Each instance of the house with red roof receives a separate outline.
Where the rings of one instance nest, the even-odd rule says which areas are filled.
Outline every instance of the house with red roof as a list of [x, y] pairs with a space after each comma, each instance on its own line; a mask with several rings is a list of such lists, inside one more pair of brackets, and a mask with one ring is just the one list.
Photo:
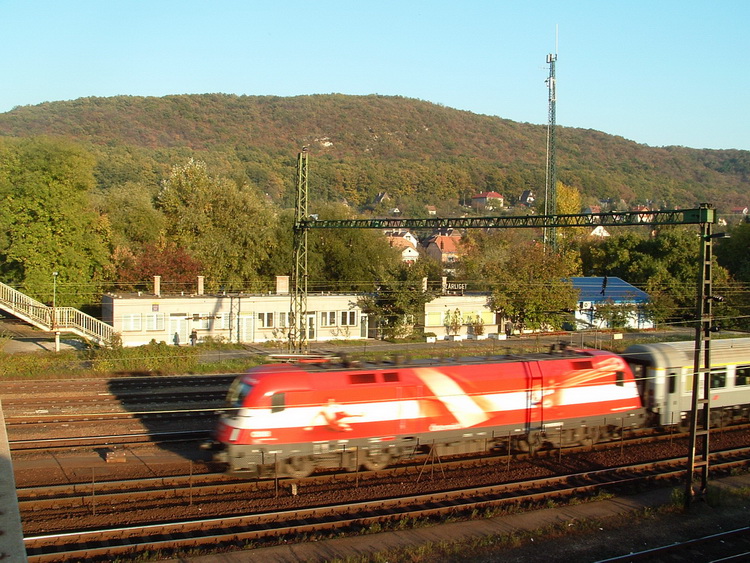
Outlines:
[[458, 261], [461, 253], [460, 244], [461, 235], [450, 235], [439, 234], [429, 237], [424, 244], [426, 253], [430, 256], [444, 265], [444, 267], [448, 267]]

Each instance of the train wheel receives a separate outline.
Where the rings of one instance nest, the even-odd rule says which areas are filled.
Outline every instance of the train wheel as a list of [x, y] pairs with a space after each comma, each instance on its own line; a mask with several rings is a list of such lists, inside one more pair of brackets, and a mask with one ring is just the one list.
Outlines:
[[290, 477], [295, 478], [303, 478], [309, 476], [314, 469], [314, 465], [313, 461], [310, 457], [302, 456], [297, 456], [287, 459], [283, 467], [284, 473]]
[[592, 427], [587, 429], [585, 437], [581, 440], [581, 444], [585, 447], [591, 447], [599, 441], [600, 437], [600, 431], [599, 427]]
[[533, 456], [542, 446], [543, 444], [542, 434], [538, 431], [534, 431], [529, 433], [528, 438], [528, 453]]
[[362, 460], [362, 465], [369, 470], [374, 471], [383, 469], [389, 465], [392, 459], [391, 453], [385, 452], [371, 452]]

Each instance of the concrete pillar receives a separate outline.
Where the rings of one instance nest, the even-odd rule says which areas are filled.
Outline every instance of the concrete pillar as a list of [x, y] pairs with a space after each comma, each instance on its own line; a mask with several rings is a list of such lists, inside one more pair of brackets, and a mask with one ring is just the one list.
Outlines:
[[204, 295], [204, 276], [198, 276], [197, 281], [197, 295], [201, 296]]
[[160, 288], [161, 276], [155, 274], [154, 279], [154, 295], [158, 297], [160, 297]]
[[2, 404], [0, 402], [0, 505], [3, 509], [0, 509], [0, 560], [23, 562], [27, 561], [23, 539], [22, 525], [19, 510], [13, 469], [2, 408]]

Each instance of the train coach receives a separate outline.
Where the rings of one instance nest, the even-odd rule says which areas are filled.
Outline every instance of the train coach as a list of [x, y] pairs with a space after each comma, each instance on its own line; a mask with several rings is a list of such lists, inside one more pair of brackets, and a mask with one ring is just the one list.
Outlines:
[[331, 467], [380, 469], [400, 458], [426, 452], [441, 456], [477, 452], [500, 446], [529, 452], [545, 443], [564, 446], [589, 443], [616, 435], [624, 427], [644, 426], [648, 414], [641, 401], [641, 391], [627, 362], [622, 357], [601, 350], [575, 350], [556, 347], [549, 353], [519, 356], [476, 357], [457, 360], [428, 359], [405, 363], [363, 364], [322, 359], [292, 363], [268, 364], [254, 368], [234, 381], [228, 395], [228, 409], [220, 419], [212, 446], [216, 450], [215, 459], [227, 463], [231, 471], [257, 476], [271, 474], [302, 477], [321, 467]]
[[[641, 387], [644, 403], [652, 415], [651, 424], [665, 427], [674, 425], [686, 430], [689, 426], [693, 386], [695, 341], [681, 342], [667, 342], [629, 346], [623, 354]], [[750, 412], [750, 338], [736, 338], [732, 339], [711, 340], [710, 345], [710, 356], [711, 362], [709, 387], [711, 392], [710, 399], [712, 426], [718, 426], [742, 419], [747, 419]], [[703, 374], [699, 374], [699, 389], [703, 389]], [[704, 365], [701, 357], [700, 366]]]

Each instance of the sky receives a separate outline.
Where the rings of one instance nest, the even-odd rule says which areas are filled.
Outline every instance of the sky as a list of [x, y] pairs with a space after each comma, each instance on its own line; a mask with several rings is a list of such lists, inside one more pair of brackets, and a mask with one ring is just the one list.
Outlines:
[[18, 106], [84, 97], [126, 95], [149, 96], [210, 93], [289, 96], [330, 93], [395, 95], [423, 100], [453, 108], [535, 124], [548, 123], [547, 54], [557, 53], [556, 71], [557, 85], [556, 124], [597, 130], [651, 146], [676, 145], [697, 148], [750, 150], [749, 76], [747, 59], [750, 52], [750, 0], [430, 0], [304, 0], [0, 0], [0, 114]]

